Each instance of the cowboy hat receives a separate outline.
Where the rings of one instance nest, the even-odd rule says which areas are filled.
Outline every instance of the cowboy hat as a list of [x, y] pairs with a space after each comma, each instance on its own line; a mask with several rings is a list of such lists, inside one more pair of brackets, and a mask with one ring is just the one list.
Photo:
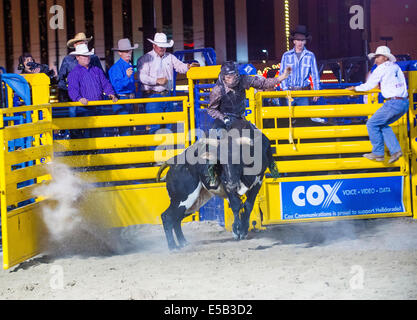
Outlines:
[[70, 55], [81, 56], [90, 56], [94, 54], [94, 49], [91, 50], [93, 51], [89, 51], [88, 46], [85, 44], [79, 44], [75, 49], [75, 51], [71, 52]]
[[113, 48], [110, 50], [117, 51], [127, 51], [136, 49], [140, 46], [137, 44], [136, 44], [132, 47], [130, 40], [126, 38], [122, 39], [121, 38], [118, 42], [118, 46], [117, 48]]
[[290, 32], [290, 40], [306, 40], [311, 41], [312, 39], [312, 38], [311, 34], [307, 31], [307, 27], [303, 25], [298, 25], [294, 30]]
[[77, 42], [83, 41], [87, 41], [87, 42], [91, 41], [93, 37], [92, 36], [88, 38], [86, 37], [85, 33], [81, 33], [83, 32], [76, 34], [74, 38], [69, 40], [67, 43], [67, 47], [71, 49], [75, 48], [74, 47], [74, 44]]
[[390, 62], [395, 62], [396, 60], [395, 56], [391, 54], [391, 53], [390, 49], [386, 46], [379, 46], [376, 50], [376, 51], [377, 52], [368, 54], [368, 58], [371, 59], [377, 56], [378, 55], [382, 55], [388, 58]]
[[154, 44], [160, 47], [165, 48], [171, 47], [174, 45], [174, 41], [172, 40], [171, 40], [168, 42], [166, 34], [162, 33], [156, 33], [153, 40], [149, 39], [147, 40]]

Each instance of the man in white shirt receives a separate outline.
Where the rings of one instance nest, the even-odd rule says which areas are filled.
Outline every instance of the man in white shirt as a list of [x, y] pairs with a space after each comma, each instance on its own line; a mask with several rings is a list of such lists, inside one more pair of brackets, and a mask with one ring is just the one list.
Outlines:
[[[142, 84], [142, 98], [149, 98], [168, 96], [173, 87], [174, 68], [177, 73], [186, 73], [191, 67], [200, 66], [196, 63], [188, 64], [184, 63], [178, 59], [172, 54], [166, 52], [166, 49], [172, 47], [174, 43], [173, 39], [168, 42], [167, 37], [164, 33], [155, 33], [154, 40], [148, 39], [153, 45], [153, 50], [147, 53], [137, 60], [138, 78]], [[147, 113], [157, 113], [174, 111], [172, 103], [166, 102], [164, 103], [148, 103], [145, 108]], [[152, 134], [156, 132], [160, 127], [160, 125], [151, 125], [150, 132]]]
[[387, 163], [391, 164], [398, 160], [402, 155], [401, 147], [392, 129], [389, 125], [401, 118], [408, 110], [409, 106], [407, 86], [403, 73], [399, 66], [395, 63], [396, 59], [391, 53], [389, 48], [385, 46], [379, 46], [375, 52], [368, 55], [369, 59], [375, 58], [376, 68], [365, 83], [359, 86], [347, 88], [350, 90], [354, 90], [359, 92], [368, 91], [375, 88], [379, 83], [380, 85], [382, 94], [386, 100], [382, 107], [376, 111], [374, 115], [367, 121], [367, 126], [369, 137], [373, 147], [372, 152], [362, 155], [368, 159], [381, 162], [384, 161], [384, 143], [386, 144], [391, 156]]

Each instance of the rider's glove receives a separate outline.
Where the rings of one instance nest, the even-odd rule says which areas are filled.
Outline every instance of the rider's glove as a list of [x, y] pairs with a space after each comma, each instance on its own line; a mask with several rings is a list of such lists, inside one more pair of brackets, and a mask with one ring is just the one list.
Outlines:
[[229, 117], [225, 116], [227, 117], [224, 117], [223, 121], [226, 127], [226, 130], [230, 130], [231, 129], [231, 125], [232, 123]]

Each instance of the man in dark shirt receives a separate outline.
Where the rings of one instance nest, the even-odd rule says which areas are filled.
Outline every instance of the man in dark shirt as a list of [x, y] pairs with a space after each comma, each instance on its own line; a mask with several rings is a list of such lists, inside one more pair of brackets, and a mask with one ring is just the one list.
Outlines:
[[[68, 55], [63, 59], [58, 75], [58, 82], [59, 96], [58, 98], [60, 102], [66, 102], [71, 101], [68, 95], [68, 76], [74, 67], [78, 65], [78, 61], [74, 55]], [[87, 38], [84, 33], [78, 33], [75, 37], [67, 42], [67, 47], [71, 49], [76, 49], [77, 46], [81, 44], [85, 44], [87, 45], [89, 41], [91, 41], [92, 37]], [[103, 71], [102, 65], [101, 65], [99, 57], [94, 54], [90, 56], [90, 65], [95, 66], [99, 68]]]

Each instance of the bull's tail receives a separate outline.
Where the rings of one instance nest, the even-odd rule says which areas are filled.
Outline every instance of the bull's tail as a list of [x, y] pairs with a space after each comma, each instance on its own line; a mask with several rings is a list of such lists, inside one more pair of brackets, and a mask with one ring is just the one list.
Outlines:
[[270, 170], [271, 175], [273, 179], [276, 179], [280, 177], [277, 165], [273, 156], [273, 154], [271, 146], [269, 145], [267, 149], [267, 155], [268, 167]]
[[166, 178], [166, 176], [165, 176], [161, 178], [161, 175], [165, 169], [170, 167], [170, 165], [166, 162], [164, 162], [159, 169], [157, 175], [156, 180], [158, 183], [161, 182], [165, 182]]

